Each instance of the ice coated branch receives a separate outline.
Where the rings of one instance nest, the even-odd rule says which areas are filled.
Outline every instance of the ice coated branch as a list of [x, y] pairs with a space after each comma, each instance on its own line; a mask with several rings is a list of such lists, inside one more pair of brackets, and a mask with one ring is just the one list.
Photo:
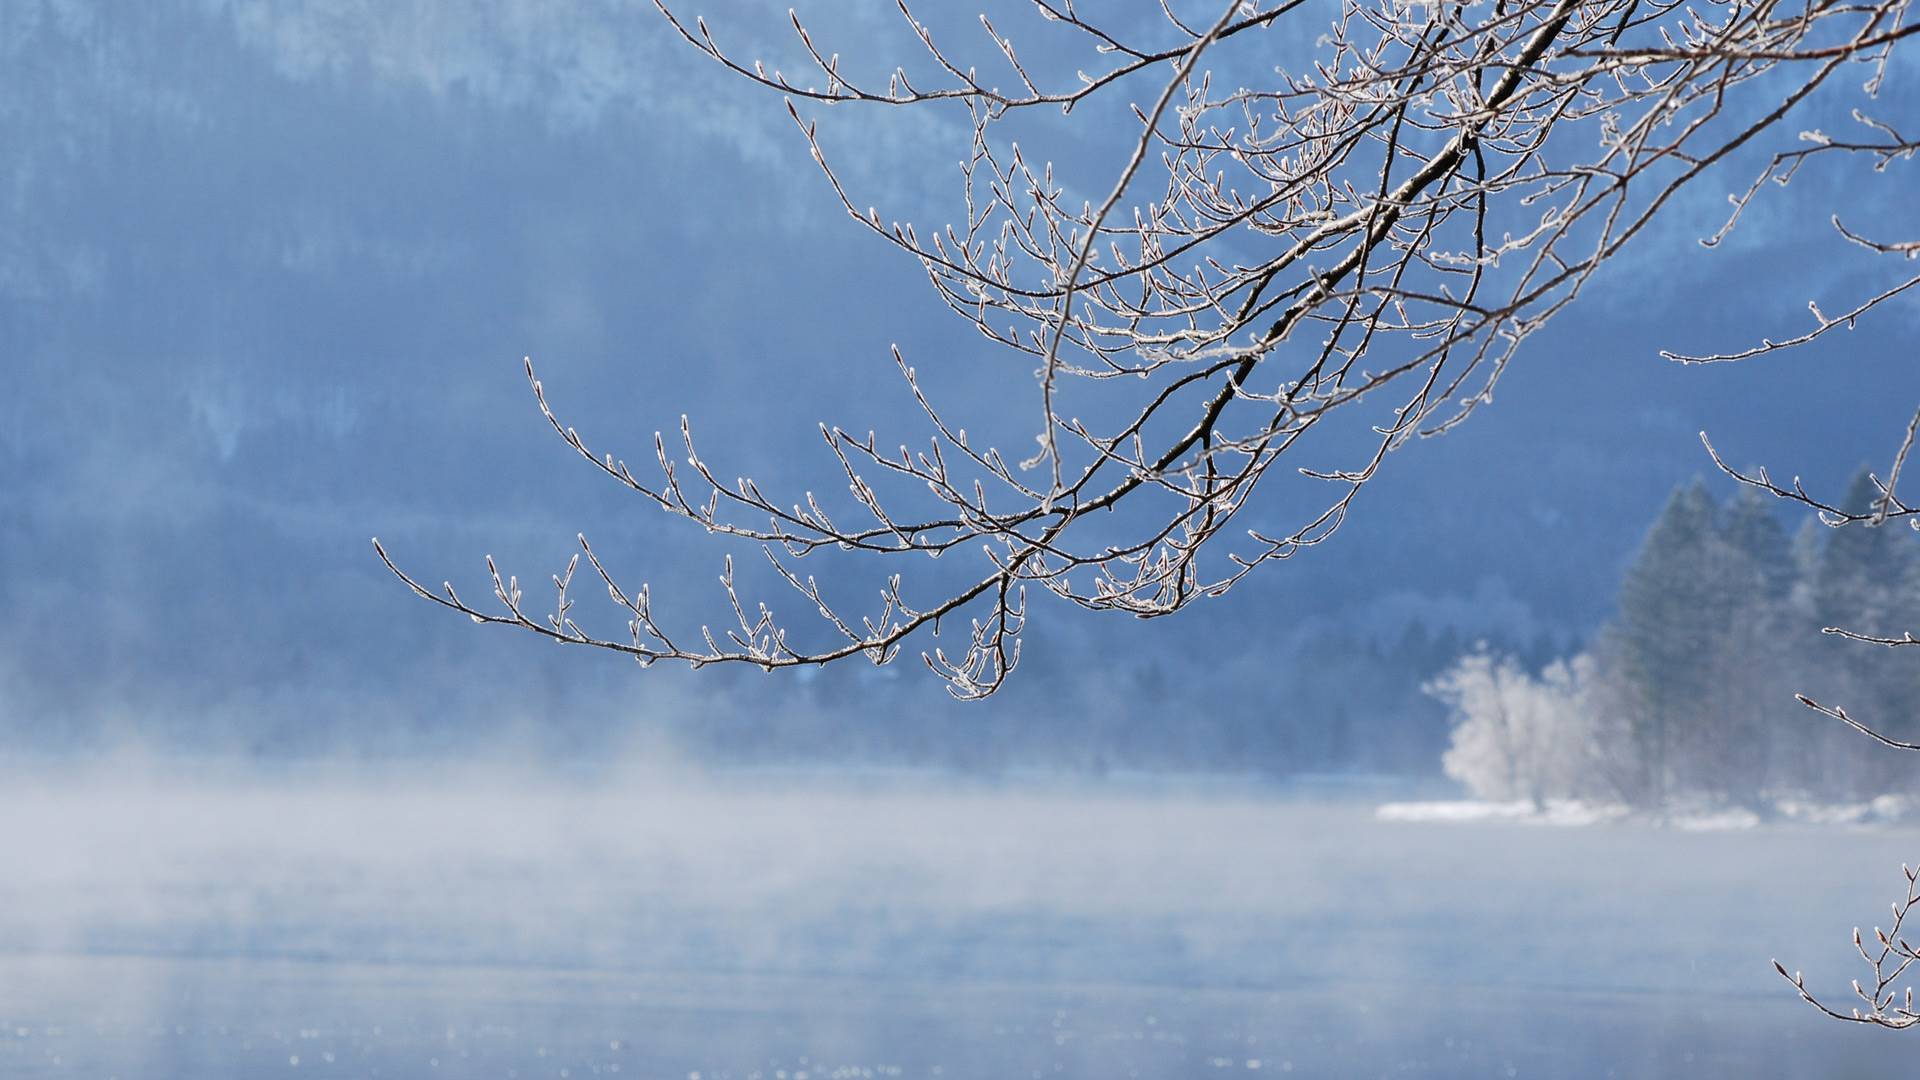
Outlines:
[[[1841, 1012], [1808, 990], [1800, 972], [1790, 972], [1776, 960], [1773, 966], [1809, 1004], [1833, 1019], [1901, 1029], [1920, 1023], [1910, 986], [1896, 991], [1895, 984], [1920, 955], [1901, 935], [1905, 919], [1920, 900], [1920, 867], [1901, 867], [1908, 887], [1904, 898], [1892, 904], [1893, 918], [1891, 930], [1874, 929], [1875, 949], [1869, 949], [1857, 927], [1853, 934], [1854, 948], [1874, 972], [1871, 988], [1855, 979], [1851, 988], [1863, 1004]], [[1764, 468], [1747, 473], [1727, 465], [1703, 432], [1701, 437], [1716, 466], [1737, 481], [1813, 510], [1821, 522], [1832, 528], [1878, 529], [1901, 517], [1920, 530], [1920, 516], [1898, 496], [1897, 487], [1920, 430], [1919, 409], [1907, 425], [1884, 479], [1871, 472], [1866, 476], [1874, 495], [1848, 506], [1812, 495], [1797, 477], [1787, 487], [1774, 482]], [[1825, 704], [1801, 693], [1796, 700], [1811, 710], [1842, 723], [1884, 747], [1904, 751], [1920, 751], [1920, 743], [1894, 738], [1881, 728], [1855, 717], [1844, 706]], [[1920, 645], [1911, 630], [1894, 635], [1866, 633], [1830, 625], [1821, 632], [1859, 643], [1895, 648]], [[1890, 594], [1899, 583], [1880, 582], [1879, 589]]]
[[[1876, 494], [1867, 506], [1847, 508], [1811, 494], [1797, 476], [1787, 487], [1775, 482], [1764, 467], [1746, 473], [1727, 464], [1703, 431], [1700, 437], [1715, 466], [1736, 481], [1813, 510], [1822, 523], [1832, 528], [1878, 528], [1903, 517], [1916, 529], [1920, 529], [1920, 515], [1900, 499], [1896, 488], [1920, 430], [1920, 409], [1908, 423], [1884, 480], [1876, 474], [1867, 474]], [[1843, 707], [1823, 704], [1803, 695], [1795, 695], [1802, 704], [1827, 717], [1835, 719], [1891, 749], [1920, 750], [1920, 743], [1901, 741], [1854, 717]], [[1920, 644], [1910, 630], [1895, 636], [1864, 633], [1838, 626], [1827, 626], [1821, 632], [1853, 641], [1895, 648]], [[1891, 589], [1894, 583], [1883, 583], [1883, 588]]]
[[[795, 13], [793, 74], [729, 50], [706, 24], [655, 0], [670, 29], [728, 71], [780, 94], [831, 194], [856, 223], [921, 267], [937, 297], [987, 341], [1033, 365], [1036, 453], [986, 446], [928, 396], [899, 352], [893, 358], [926, 426], [914, 449], [823, 425], [821, 468], [839, 491], [770, 493], [750, 478], [723, 479], [685, 422], [640, 467], [595, 448], [558, 417], [528, 366], [538, 408], [568, 446], [658, 511], [764, 547], [774, 583], [811, 616], [793, 625], [721, 574], [725, 630], [673, 628], [582, 539], [580, 553], [627, 624], [625, 634], [593, 632], [574, 619], [569, 572], [555, 575], [555, 611], [528, 614], [516, 579], [489, 567], [496, 605], [482, 611], [387, 564], [419, 595], [478, 620], [653, 660], [796, 667], [860, 656], [884, 664], [922, 633], [925, 662], [961, 698], [990, 695], [1016, 664], [1030, 587], [1084, 608], [1158, 618], [1331, 537], [1393, 450], [1456, 425], [1487, 401], [1518, 350], [1681, 191], [1752, 144], [1786, 140], [1709, 243], [1724, 239], [1769, 179], [1783, 183], [1809, 164], [1854, 156], [1884, 167], [1910, 158], [1916, 145], [1871, 112], [1891, 54], [1911, 37], [1903, 0], [1803, 5], [1774, 0], [1499, 0], [1495, 3], [1232, 0], [1188, 21], [1167, 4], [1149, 21], [1098, 21], [1064, 0], [1033, 0], [1023, 28], [981, 17], [978, 36], [940, 34], [904, 0], [898, 6], [908, 56], [846, 58]], [[969, 119], [953, 222], [931, 228], [892, 220], [859, 199], [809, 109], [826, 105], [955, 110]], [[1130, 105], [1131, 128], [1082, 132], [1116, 141], [1108, 171], [1073, 178], [1004, 133], [1014, 113], [1086, 127], [1095, 97]], [[864, 555], [880, 581], [871, 611], [843, 612], [798, 562], [825, 547]], [[1854, 98], [1859, 137], [1787, 134], [1789, 114], [1814, 96]], [[1324, 424], [1354, 425], [1367, 441], [1350, 461], [1305, 460], [1306, 436]], [[1698, 360], [1731, 360], [1812, 340], [1900, 294], [1920, 279], [1894, 285], [1799, 338]], [[969, 570], [910, 588], [897, 565], [952, 554]], [[1911, 243], [1861, 237], [1835, 223], [1871, 257], [1914, 255]], [[1060, 29], [1039, 52], [1015, 44], [1041, 21]], [[1222, 74], [1248, 67], [1265, 73], [1259, 86], [1232, 86]], [[1892, 497], [1892, 474], [1880, 519], [1912, 513]], [[1865, 86], [1835, 75], [1863, 63], [1873, 72]], [[1241, 515], [1264, 485], [1257, 525]]]
[[1832, 1019], [1903, 1030], [1920, 1022], [1911, 986], [1896, 986], [1920, 954], [1902, 937], [1904, 920], [1920, 902], [1920, 867], [1901, 866], [1906, 883], [1905, 897], [1891, 904], [1892, 921], [1889, 929], [1874, 928], [1871, 948], [1857, 926], [1851, 938], [1855, 950], [1873, 973], [1870, 987], [1855, 979], [1850, 986], [1862, 1004], [1841, 1012], [1807, 989], [1801, 971], [1790, 972], [1777, 959], [1772, 963], [1776, 971], [1796, 988], [1802, 999]]

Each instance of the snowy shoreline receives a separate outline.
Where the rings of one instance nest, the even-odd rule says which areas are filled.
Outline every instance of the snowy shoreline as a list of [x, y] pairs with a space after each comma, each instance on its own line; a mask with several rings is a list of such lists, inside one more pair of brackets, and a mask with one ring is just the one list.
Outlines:
[[1803, 798], [1781, 798], [1763, 810], [1706, 804], [1680, 805], [1656, 810], [1636, 809], [1621, 804], [1565, 799], [1498, 801], [1465, 799], [1451, 800], [1387, 802], [1376, 806], [1375, 819], [1386, 822], [1433, 824], [1511, 823], [1563, 827], [1624, 823], [1652, 824], [1688, 831], [1719, 831], [1755, 828], [1770, 824], [1866, 827], [1909, 824], [1920, 818], [1920, 808], [1906, 795], [1884, 794], [1866, 802], [1822, 803]]

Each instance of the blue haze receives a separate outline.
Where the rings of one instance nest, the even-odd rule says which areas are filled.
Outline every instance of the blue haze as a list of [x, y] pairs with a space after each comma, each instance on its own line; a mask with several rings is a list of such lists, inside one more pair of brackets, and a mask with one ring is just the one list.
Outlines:
[[[1824, 215], [1843, 181], [1846, 211], [1899, 229], [1912, 176], [1806, 178], [1762, 201], [1732, 244], [1700, 251], [1741, 171], [1710, 177], [1520, 357], [1492, 405], [1454, 434], [1397, 453], [1338, 539], [1178, 618], [1142, 623], [1037, 603], [1025, 667], [996, 700], [958, 707], [912, 661], [803, 677], [652, 669], [472, 626], [411, 598], [373, 559], [371, 534], [420, 575], [482, 597], [484, 553], [533, 583], [564, 562], [581, 530], [689, 623], [716, 617], [721, 546], [610, 488], [544, 428], [519, 370], [530, 353], [567, 421], [633, 461], [689, 413], [718, 467], [785, 491], [833, 484], [815, 422], [920, 437], [886, 350], [895, 341], [968, 426], [1021, 439], [1030, 373], [954, 322], [907, 263], [841, 216], [781, 107], [677, 43], [638, 0], [0, 0], [0, 898], [0, 1076], [661, 1076], [706, 1080], [1179, 1076], [1895, 1076], [1912, 1058], [1908, 1041], [1818, 1021], [1766, 966], [1777, 955], [1844, 997], [1850, 927], [1880, 917], [1914, 829], [1773, 826], [1737, 832], [1383, 822], [1370, 803], [1424, 782], [1059, 776], [1020, 766], [1318, 769], [1354, 750], [1253, 740], [1260, 731], [1321, 732], [1338, 702], [1368, 692], [1355, 645], [1393, 649], [1416, 623], [1455, 648], [1480, 635], [1571, 650], [1608, 615], [1620, 571], [1670, 488], [1710, 469], [1695, 434], [1827, 490], [1890, 451], [1916, 399], [1911, 302], [1803, 353], [1735, 367], [1676, 368], [1657, 349], [1738, 346], [1803, 328], [1810, 296], [1832, 313], [1892, 270], [1834, 241]], [[857, 196], [927, 223], [954, 215], [955, 121], [834, 109], [821, 122]], [[1083, 186], [1100, 186], [1120, 152], [1105, 126], [1035, 127]], [[724, 39], [784, 56], [784, 2], [715, 3], [709, 17]], [[902, 45], [885, 3], [821, 3], [831, 41]], [[1393, 763], [1430, 773], [1445, 729], [1437, 720]], [[821, 758], [935, 762], [974, 770], [817, 768]], [[936, 12], [943, 35], [966, 29], [958, 3]], [[1913, 96], [1911, 69], [1896, 67], [1887, 93]]]
[[[720, 468], [786, 491], [834, 484], [813, 429], [818, 420], [920, 438], [885, 349], [898, 341], [955, 415], [1027, 438], [1001, 405], [1030, 386], [1024, 365], [993, 353], [938, 306], [913, 266], [841, 216], [780, 105], [673, 41], [647, 4], [477, 2], [462, 4], [15, 1], [0, 8], [0, 56], [12, 74], [0, 110], [0, 320], [7, 388], [0, 413], [0, 719], [38, 744], [122, 738], [300, 753], [481, 746], [510, 732], [562, 750], [678, 730], [720, 702], [765, 703], [804, 685], [727, 672], [699, 682], [477, 629], [411, 599], [373, 560], [366, 538], [379, 533], [410, 569], [484, 597], [483, 553], [535, 583], [563, 563], [581, 529], [689, 625], [718, 616], [719, 548], [698, 530], [650, 513], [574, 460], [534, 412], [518, 366], [531, 353], [568, 422], [635, 461], [689, 413]], [[1024, 726], [1035, 709], [1135, 709], [1123, 679], [1155, 655], [1175, 673], [1205, 661], [1206, 685], [1185, 687], [1207, 711], [1269, 713], [1293, 688], [1275, 685], [1274, 662], [1330, 635], [1390, 640], [1410, 623], [1573, 646], [1607, 615], [1619, 571], [1667, 489], [1710, 469], [1695, 434], [1708, 428], [1731, 455], [1829, 486], [1890, 450], [1911, 398], [1913, 306], [1903, 303], [1826, 346], [1738, 367], [1683, 369], [1658, 359], [1657, 348], [1735, 346], [1801, 329], [1809, 296], [1832, 310], [1889, 271], [1834, 242], [1819, 212], [1820, 176], [1770, 197], [1727, 250], [1697, 249], [1745, 172], [1710, 178], [1524, 353], [1484, 412], [1454, 435], [1397, 454], [1340, 539], [1178, 619], [1144, 624], [1037, 603], [1026, 668], [1005, 699], [959, 711], [914, 667], [844, 676], [859, 692], [932, 725]], [[958, 120], [832, 110], [822, 128], [857, 193], [902, 217], [941, 222], [956, 211], [949, 164], [963, 148]], [[1101, 129], [1042, 129], [1080, 186], [1099, 185], [1120, 148]], [[783, 56], [782, 7], [739, 3], [709, 13], [726, 39]], [[884, 11], [826, 13], [826, 33], [900, 46]], [[1895, 215], [1902, 181], [1891, 175], [1848, 194], [1867, 214]]]

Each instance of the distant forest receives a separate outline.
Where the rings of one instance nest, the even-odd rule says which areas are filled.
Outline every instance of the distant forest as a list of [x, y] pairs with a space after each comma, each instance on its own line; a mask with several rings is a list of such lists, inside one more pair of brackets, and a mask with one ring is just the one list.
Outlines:
[[[1795, 702], [1796, 691], [1840, 706], [1895, 739], [1913, 739], [1920, 724], [1907, 708], [1920, 688], [1920, 665], [1905, 651], [1821, 633], [1827, 627], [1896, 639], [1910, 628], [1920, 601], [1920, 574], [1912, 530], [1902, 526], [1829, 528], [1810, 518], [1790, 541], [1771, 510], [1772, 497], [1747, 487], [1722, 506], [1698, 483], [1673, 493], [1621, 582], [1616, 615], [1580, 654], [1547, 664], [1485, 648], [1474, 651], [1429, 685], [1449, 705], [1453, 728], [1443, 768], [1479, 796], [1504, 799], [1576, 798], [1650, 807], [1699, 800], [1765, 809], [1782, 798], [1861, 799], [1914, 789], [1920, 774], [1911, 759], [1886, 749]], [[1866, 511], [1879, 492], [1864, 470], [1850, 485], [1844, 510]]]
[[[1839, 703], [1896, 735], [1920, 735], [1920, 724], [1898, 712], [1920, 687], [1920, 666], [1906, 653], [1820, 634], [1825, 625], [1897, 635], [1920, 604], [1920, 573], [1910, 529], [1827, 528], [1809, 518], [1790, 536], [1767, 495], [1743, 487], [1722, 503], [1697, 480], [1673, 492], [1622, 577], [1613, 619], [1580, 641], [1475, 635], [1414, 620], [1386, 638], [1336, 631], [1312, 635], [1271, 661], [1272, 696], [1264, 708], [1206, 701], [1204, 685], [1174, 664], [1129, 656], [1126, 667], [1096, 681], [1042, 662], [1024, 668], [991, 707], [907, 708], [890, 669], [831, 667], [806, 680], [727, 679], [729, 707], [675, 729], [676, 738], [704, 757], [731, 762], [863, 761], [941, 766], [988, 773], [1027, 766], [1078, 771], [1183, 770], [1283, 775], [1352, 772], [1455, 777], [1477, 795], [1503, 799], [1576, 797], [1644, 806], [1697, 797], [1756, 806], [1785, 792], [1828, 798], [1867, 796], [1912, 786], [1912, 764], [1796, 703], [1795, 691]], [[1864, 470], [1849, 487], [1849, 505], [1863, 509], [1877, 493]]]
[[[1338, 773], [1455, 779], [1480, 798], [1576, 798], [1650, 806], [1697, 798], [1761, 807], [1788, 794], [1850, 799], [1913, 787], [1920, 768], [1795, 702], [1795, 691], [1840, 706], [1896, 738], [1920, 738], [1920, 720], [1901, 711], [1920, 693], [1920, 649], [1888, 649], [1821, 634], [1822, 626], [1898, 636], [1920, 608], [1920, 564], [1912, 531], [1903, 527], [1833, 529], [1807, 518], [1790, 534], [1770, 497], [1745, 487], [1720, 500], [1697, 480], [1673, 492], [1623, 571], [1610, 620], [1583, 633], [1487, 633], [1415, 619], [1367, 626], [1339, 614], [1286, 611], [1269, 637], [1182, 627], [1177, 650], [1143, 644], [1101, 652], [1100, 638], [1048, 623], [1030, 630], [1021, 670], [991, 702], [953, 703], [915, 675], [911, 654], [884, 669], [858, 663], [769, 676], [747, 669], [621, 673], [647, 692], [569, 708], [561, 686], [537, 686], [525, 701], [414, 703], [396, 720], [361, 718], [350, 703], [225, 717], [217, 725], [197, 716], [124, 725], [152, 748], [292, 758], [346, 754], [444, 756], [521, 744], [566, 760], [613, 760], [633, 748], [659, 748], [716, 765], [786, 767], [857, 764], [926, 767], [991, 776], [1011, 771], [1236, 773], [1278, 777]], [[113, 740], [119, 729], [94, 717], [21, 711], [13, 747], [52, 750]], [[1877, 492], [1863, 471], [1849, 487], [1849, 507], [1864, 510]]]

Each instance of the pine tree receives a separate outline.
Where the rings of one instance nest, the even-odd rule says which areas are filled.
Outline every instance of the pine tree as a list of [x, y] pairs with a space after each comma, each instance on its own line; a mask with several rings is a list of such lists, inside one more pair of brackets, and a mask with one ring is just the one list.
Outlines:
[[[1855, 523], [1823, 530], [1827, 535], [1808, 586], [1812, 612], [1820, 626], [1893, 637], [1914, 627], [1911, 585], [1915, 580], [1913, 532], [1896, 524], [1877, 526]], [[1843, 704], [1893, 738], [1912, 738], [1920, 727], [1907, 712], [1916, 658], [1830, 637], [1809, 646], [1816, 667], [1807, 690]], [[1871, 795], [1909, 783], [1903, 762], [1886, 755], [1864, 755], [1851, 768], [1859, 795]], [[1855, 514], [1869, 513], [1881, 492], [1864, 466], [1851, 481], [1840, 508]]]
[[1714, 500], [1703, 484], [1698, 481], [1673, 492], [1623, 579], [1619, 602], [1620, 661], [1631, 705], [1631, 738], [1645, 763], [1644, 798], [1664, 802], [1676, 787], [1724, 787], [1719, 782], [1707, 783], [1720, 724], [1708, 722], [1710, 701], [1723, 665], [1714, 662], [1725, 650], [1730, 629], [1758, 582], [1754, 560], [1723, 537]]
[[1818, 575], [1828, 529], [1816, 518], [1809, 516], [1802, 523], [1791, 539], [1791, 549], [1795, 578], [1791, 600], [1796, 610], [1811, 614], [1813, 606], [1812, 593]]
[[1726, 508], [1721, 535], [1732, 547], [1746, 556], [1758, 572], [1760, 592], [1769, 601], [1783, 597], [1792, 582], [1794, 571], [1794, 554], [1787, 534], [1772, 510], [1773, 499], [1754, 488], [1743, 486]]
[[[1905, 615], [1898, 601], [1911, 559], [1911, 531], [1893, 527], [1855, 524], [1831, 531], [1817, 564], [1813, 586], [1815, 615], [1825, 624], [1879, 635], [1899, 632], [1893, 624]], [[1865, 467], [1856, 474], [1840, 507], [1853, 514], [1869, 513], [1880, 493]]]
[[1703, 484], [1697, 482], [1675, 491], [1647, 535], [1636, 558], [1625, 574], [1618, 603], [1626, 662], [1635, 681], [1654, 702], [1675, 703], [1698, 699], [1706, 690], [1699, 661], [1704, 649], [1730, 618], [1740, 592], [1728, 579], [1738, 568], [1716, 527], [1717, 508]]

